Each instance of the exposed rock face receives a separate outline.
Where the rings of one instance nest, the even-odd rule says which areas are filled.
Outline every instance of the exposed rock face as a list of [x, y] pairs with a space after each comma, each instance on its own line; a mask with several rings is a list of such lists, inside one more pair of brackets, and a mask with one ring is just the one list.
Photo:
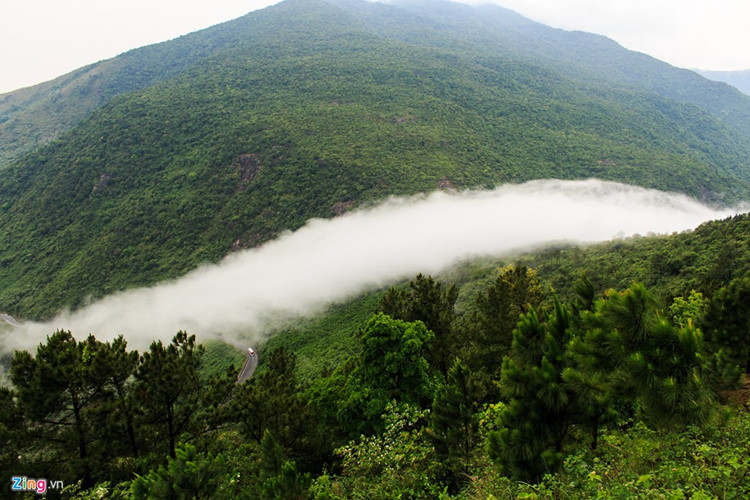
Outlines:
[[259, 155], [254, 153], [246, 153], [239, 156], [235, 164], [235, 169], [239, 170], [241, 175], [240, 184], [240, 189], [246, 188], [254, 179], [261, 170], [261, 163]]
[[230, 253], [235, 253], [243, 249], [244, 247], [241, 238], [239, 238], [233, 242], [230, 248]]
[[109, 183], [114, 177], [114, 176], [107, 173], [103, 173], [97, 183], [92, 190], [92, 194], [104, 191], [107, 187]]
[[452, 191], [456, 189], [454, 184], [446, 177], [443, 177], [437, 184], [437, 189], [442, 190]]
[[393, 121], [395, 124], [400, 125], [410, 122], [414, 120], [412, 117], [408, 116], [401, 116], [393, 118]]
[[336, 202], [331, 208], [331, 213], [335, 216], [340, 216], [352, 209], [354, 205], [354, 201], [344, 201], [342, 202]]

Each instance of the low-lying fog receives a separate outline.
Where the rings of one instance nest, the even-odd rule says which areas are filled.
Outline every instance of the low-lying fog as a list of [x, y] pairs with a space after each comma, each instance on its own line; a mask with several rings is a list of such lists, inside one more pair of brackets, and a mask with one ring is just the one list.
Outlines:
[[180, 329], [197, 334], [241, 335], [251, 343], [290, 315], [313, 315], [334, 301], [342, 301], [366, 289], [387, 285], [420, 273], [435, 273], [465, 259], [482, 256], [499, 256], [557, 241], [594, 242], [635, 234], [666, 233], [694, 228], [704, 221], [727, 217], [737, 211], [712, 209], [685, 196], [596, 180], [576, 181], [539, 180], [519, 185], [506, 185], [494, 190], [441, 193], [405, 198], [394, 198], [372, 208], [358, 210], [332, 220], [310, 220], [304, 227], [259, 247], [232, 255], [218, 264], [204, 266], [177, 280], [110, 296], [75, 312], [64, 312], [48, 323], [26, 323], [13, 329], [2, 342], [6, 348], [32, 349], [56, 329], [69, 329], [80, 339], [92, 332], [102, 341], [124, 333], [132, 348], [145, 349], [153, 339], [169, 340]]

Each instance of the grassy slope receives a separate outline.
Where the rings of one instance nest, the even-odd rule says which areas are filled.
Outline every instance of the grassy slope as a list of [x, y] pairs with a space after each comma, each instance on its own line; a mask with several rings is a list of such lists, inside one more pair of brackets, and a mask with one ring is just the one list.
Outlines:
[[199, 368], [200, 377], [207, 377], [212, 375], [221, 376], [227, 373], [227, 370], [231, 367], [239, 372], [245, 361], [245, 356], [235, 347], [217, 340], [200, 341], [205, 349]]
[[376, 310], [384, 291], [375, 291], [346, 303], [333, 306], [323, 314], [310, 320], [301, 320], [296, 325], [275, 333], [264, 342], [260, 351], [259, 363], [262, 365], [264, 361], [263, 353], [282, 346], [297, 355], [297, 371], [301, 381], [308, 381], [320, 375], [322, 371], [334, 369], [341, 364], [350, 356], [357, 353], [359, 347], [355, 336], [370, 317]]

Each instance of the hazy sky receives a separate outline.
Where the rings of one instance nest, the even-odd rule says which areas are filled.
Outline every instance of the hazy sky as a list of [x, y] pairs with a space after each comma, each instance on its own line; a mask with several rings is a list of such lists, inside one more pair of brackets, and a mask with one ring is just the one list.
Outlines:
[[[136, 47], [165, 40], [238, 17], [250, 11], [273, 4], [274, 0], [0, 0], [0, 93], [48, 80], [87, 64], [111, 57]], [[679, 67], [720, 70], [750, 69], [750, 3], [746, 0], [492, 0], [526, 16], [554, 27], [587, 31], [609, 36], [628, 48], [647, 53]], [[463, 0], [467, 3], [489, 3], [491, 0]]]

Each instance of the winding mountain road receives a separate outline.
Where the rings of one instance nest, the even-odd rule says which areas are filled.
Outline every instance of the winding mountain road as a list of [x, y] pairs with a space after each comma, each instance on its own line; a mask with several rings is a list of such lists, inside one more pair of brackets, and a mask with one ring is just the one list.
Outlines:
[[233, 340], [218, 336], [210, 335], [205, 336], [217, 340], [233, 346], [241, 351], [244, 355], [246, 359], [238, 377], [237, 383], [240, 384], [251, 378], [258, 364], [258, 354], [250, 347]]
[[9, 315], [8, 314], [0, 313], [0, 320], [14, 327], [16, 327], [20, 326], [20, 324], [16, 319]]

